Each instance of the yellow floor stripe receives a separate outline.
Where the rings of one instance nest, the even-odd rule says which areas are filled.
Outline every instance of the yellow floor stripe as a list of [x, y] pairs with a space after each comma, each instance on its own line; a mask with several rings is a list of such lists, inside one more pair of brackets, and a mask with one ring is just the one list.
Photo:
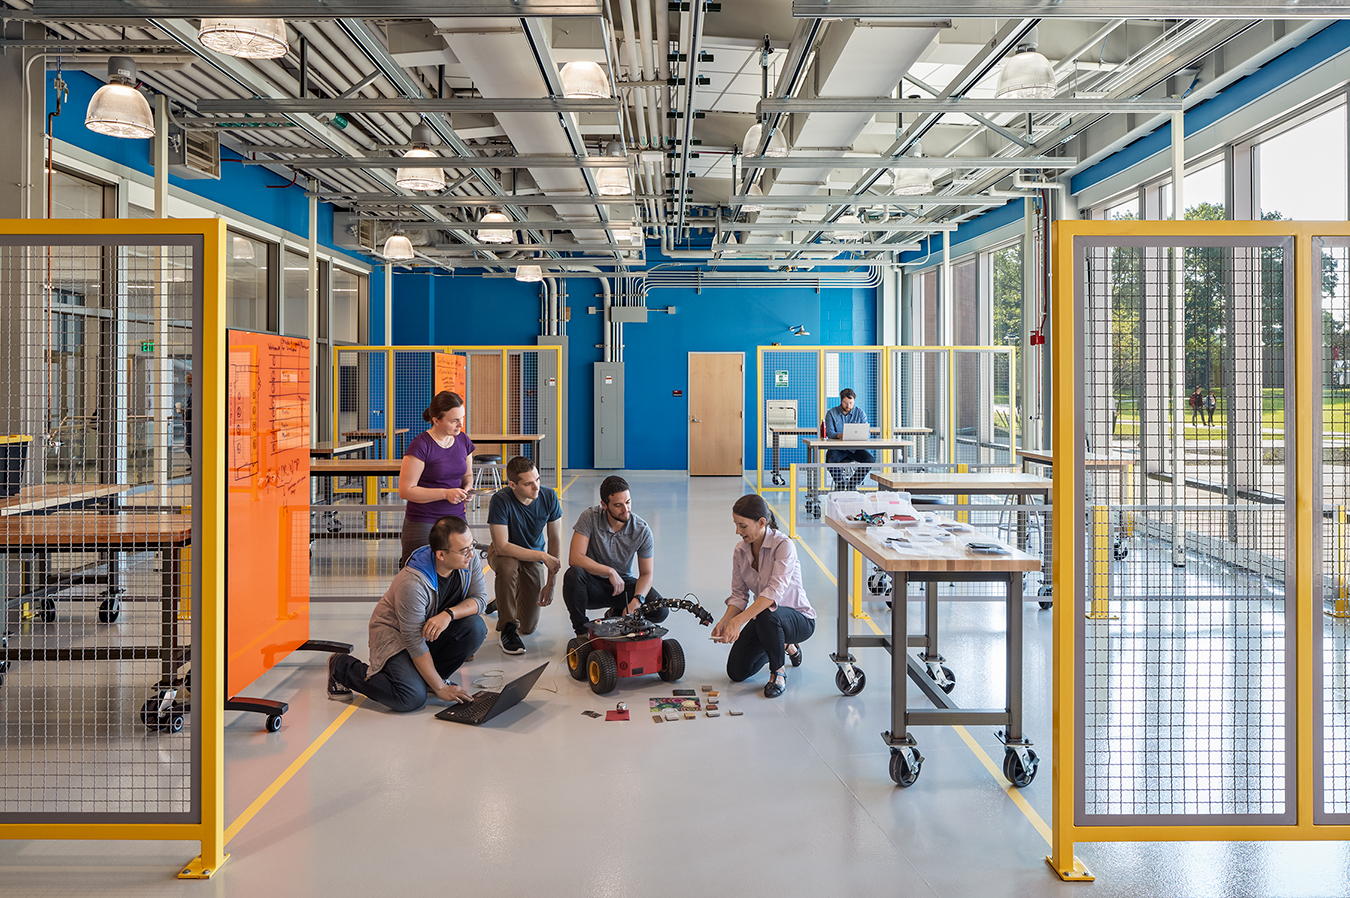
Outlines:
[[958, 725], [953, 728], [996, 780], [1004, 784], [1004, 791], [1043, 837], [1047, 845], [1052, 845], [1052, 831], [1019, 790], [1005, 779], [1001, 770], [964, 727]]
[[353, 697], [352, 704], [341, 713], [310, 746], [289, 765], [252, 803], [225, 831], [224, 840], [226, 844], [281, 790], [308, 761], [351, 716], [363, 702], [364, 697], [358, 694]]
[[[1051, 844], [1052, 831], [1019, 790], [1004, 777], [1001, 770], [973, 737], [969, 733], [964, 726], [957, 725], [952, 727], [1000, 785], [1013, 803], [1024, 815], [1045, 840], [1047, 844]], [[797, 541], [806, 551], [830, 580], [837, 585], [837, 579], [826, 567], [806, 543], [798, 536]], [[875, 634], [881, 636], [886, 635], [870, 617], [864, 620]]]
[[579, 479], [579, 473], [578, 475], [574, 475], [569, 483], [562, 487], [562, 488], [559, 492], [559, 496], [563, 495], [572, 484], [576, 482], [577, 479]]

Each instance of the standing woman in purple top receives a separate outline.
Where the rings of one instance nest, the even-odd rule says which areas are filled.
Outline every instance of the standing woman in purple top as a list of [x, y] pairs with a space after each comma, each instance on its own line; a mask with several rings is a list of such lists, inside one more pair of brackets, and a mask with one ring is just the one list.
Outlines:
[[763, 691], [766, 698], [781, 696], [787, 681], [786, 661], [790, 660], [794, 668], [802, 663], [800, 644], [814, 633], [816, 615], [807, 598], [802, 582], [801, 569], [793, 541], [778, 530], [776, 519], [762, 496], [750, 493], [737, 500], [731, 513], [740, 542], [733, 551], [731, 596], [726, 600], [727, 612], [713, 628], [711, 636], [717, 642], [732, 643], [727, 664], [728, 677], [734, 682], [743, 682], [768, 664], [771, 676]]
[[474, 445], [463, 429], [465, 418], [464, 400], [455, 392], [443, 391], [436, 394], [422, 417], [432, 426], [410, 442], [402, 459], [399, 483], [399, 496], [407, 502], [401, 536], [400, 569], [415, 550], [427, 544], [432, 525], [443, 515], [465, 518], [465, 504], [473, 477], [472, 464]]

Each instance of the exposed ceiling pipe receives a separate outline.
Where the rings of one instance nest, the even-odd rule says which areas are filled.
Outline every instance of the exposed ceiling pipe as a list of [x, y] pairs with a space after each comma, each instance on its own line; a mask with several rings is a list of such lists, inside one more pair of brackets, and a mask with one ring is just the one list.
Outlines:
[[1056, 76], [1061, 77], [1073, 69], [1077, 60], [1081, 55], [1107, 38], [1118, 28], [1125, 23], [1126, 19], [1113, 19], [1107, 23], [1084, 42], [1064, 57], [1054, 67]]
[[[823, 19], [814, 18], [798, 20], [795, 32], [788, 49], [786, 58], [775, 88], [775, 96], [786, 97], [795, 95], [807, 73], [810, 53], [824, 25]], [[772, 113], [764, 117], [760, 147], [743, 149], [747, 154], [762, 155], [772, 134], [783, 125], [785, 114]], [[761, 169], [747, 166], [743, 169], [740, 192], [744, 194], [759, 176]], [[733, 216], [741, 210], [738, 204], [733, 210]]]
[[597, 267], [567, 264], [563, 266], [569, 272], [594, 272], [602, 287], [602, 300], [603, 322], [602, 331], [603, 341], [602, 346], [603, 350], [602, 359], [607, 362], [615, 361], [614, 350], [617, 335], [615, 329], [620, 326], [610, 324], [610, 310], [612, 303], [612, 291], [608, 276]]
[[705, 4], [700, 0], [693, 1], [689, 19], [689, 41], [686, 47], [684, 103], [679, 156], [677, 195], [677, 232], [683, 232], [688, 195], [689, 161], [693, 138], [693, 126], [695, 113], [694, 100], [697, 87], [697, 75], [705, 14]]

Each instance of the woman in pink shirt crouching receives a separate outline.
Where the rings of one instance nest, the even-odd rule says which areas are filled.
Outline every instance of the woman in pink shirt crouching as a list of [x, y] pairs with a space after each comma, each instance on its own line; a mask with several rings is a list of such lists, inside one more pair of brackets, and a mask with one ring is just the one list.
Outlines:
[[749, 494], [738, 499], [731, 512], [740, 542], [733, 551], [731, 596], [726, 599], [727, 611], [711, 632], [714, 641], [732, 644], [727, 663], [727, 674], [734, 683], [747, 680], [768, 663], [771, 676], [763, 691], [768, 699], [781, 695], [787, 682], [786, 663], [789, 659], [795, 668], [803, 662], [800, 644], [813, 635], [816, 615], [804, 591], [798, 557], [792, 540], [778, 530], [776, 519], [761, 495]]

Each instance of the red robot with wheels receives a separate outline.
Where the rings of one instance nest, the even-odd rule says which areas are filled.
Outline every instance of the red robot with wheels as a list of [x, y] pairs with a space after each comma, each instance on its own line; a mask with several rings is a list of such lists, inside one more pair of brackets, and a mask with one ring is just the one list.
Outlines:
[[650, 602], [633, 614], [588, 622], [588, 635], [575, 637], [569, 641], [567, 648], [568, 669], [575, 680], [588, 680], [593, 693], [601, 695], [614, 691], [620, 678], [656, 674], [669, 683], [679, 680], [686, 670], [683, 648], [675, 639], [663, 639], [669, 631], [642, 616], [643, 611], [664, 608], [685, 610], [695, 615], [702, 625], [711, 626], [713, 616], [696, 601], [686, 599], [672, 600], [663, 598]]

